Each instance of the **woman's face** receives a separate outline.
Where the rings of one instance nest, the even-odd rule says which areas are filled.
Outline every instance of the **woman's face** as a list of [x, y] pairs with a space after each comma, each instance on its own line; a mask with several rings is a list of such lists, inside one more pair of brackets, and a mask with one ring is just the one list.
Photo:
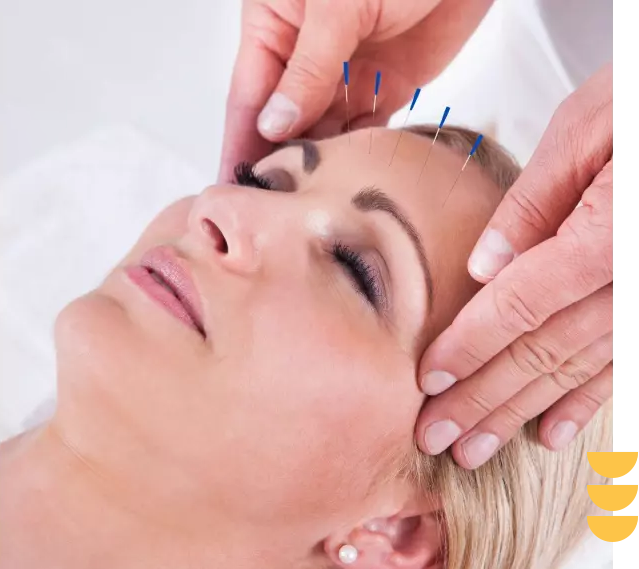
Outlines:
[[[271, 190], [230, 184], [213, 186], [164, 210], [148, 227], [133, 250], [98, 289], [72, 303], [61, 313], [56, 326], [60, 383], [60, 408], [73, 399], [110, 407], [131, 440], [142, 441], [147, 456], [165, 475], [166, 493], [214, 505], [229, 518], [282, 531], [293, 525], [298, 533], [321, 534], [336, 518], [357, 521], [378, 498], [376, 487], [411, 452], [415, 419], [423, 401], [416, 380], [417, 363], [426, 344], [452, 320], [477, 289], [465, 270], [469, 253], [501, 197], [499, 192], [472, 162], [446, 200], [464, 158], [437, 143], [418, 184], [417, 180], [432, 141], [405, 131], [390, 167], [389, 163], [399, 132], [376, 128], [370, 154], [368, 129], [310, 145], [295, 143], [272, 154], [257, 165], [258, 179], [247, 182], [271, 184]], [[202, 334], [164, 308], [135, 283], [126, 267], [138, 266], [146, 253], [155, 249], [177, 260], [195, 287]]]

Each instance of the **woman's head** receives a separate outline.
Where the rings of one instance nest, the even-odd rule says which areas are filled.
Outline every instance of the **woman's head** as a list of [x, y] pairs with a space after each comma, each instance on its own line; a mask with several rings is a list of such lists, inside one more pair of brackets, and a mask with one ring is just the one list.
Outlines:
[[[439, 558], [444, 524], [466, 523], [450, 519], [450, 481], [457, 476], [447, 459], [417, 460], [412, 438], [415, 420], [423, 401], [415, 379], [419, 356], [429, 341], [447, 325], [479, 287], [468, 275], [465, 264], [475, 242], [516, 173], [516, 168], [496, 146], [486, 146], [450, 191], [474, 138], [448, 130], [431, 146], [432, 131], [405, 132], [390, 166], [399, 132], [375, 128], [370, 154], [368, 129], [314, 144], [305, 141], [287, 145], [251, 168], [238, 168], [239, 183], [208, 187], [201, 195], [180, 201], [161, 213], [150, 225], [132, 251], [95, 291], [72, 303], [59, 317], [56, 328], [60, 380], [57, 425], [78, 451], [112, 475], [144, 484], [133, 499], [195, 534], [223, 519], [229, 531], [226, 541], [269, 564], [333, 563], [340, 542], [352, 540], [364, 551], [359, 567], [392, 567], [389, 552], [396, 552], [395, 562], [414, 569]], [[143, 264], [148, 251], [178, 267], [172, 277], [193, 282], [199, 331], [183, 323], [136, 285], [124, 268]], [[483, 491], [481, 472], [507, 473], [493, 462], [476, 475], [459, 476], [468, 493]], [[532, 454], [522, 446], [511, 460], [531, 460]], [[388, 533], [370, 530], [371, 521]], [[498, 475], [490, 483], [499, 487]]]

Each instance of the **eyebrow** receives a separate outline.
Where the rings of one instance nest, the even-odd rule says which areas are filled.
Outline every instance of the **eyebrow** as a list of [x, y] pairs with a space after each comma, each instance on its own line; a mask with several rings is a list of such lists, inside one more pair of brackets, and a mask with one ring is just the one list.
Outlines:
[[277, 145], [275, 149], [276, 151], [284, 148], [300, 146], [303, 151], [303, 168], [306, 173], [310, 174], [314, 172], [319, 165], [321, 161], [319, 150], [317, 146], [313, 141], [306, 139], [290, 139], [292, 140], [285, 141]]
[[[432, 306], [434, 295], [434, 289], [432, 273], [422, 242], [415, 227], [401, 210], [397, 203], [381, 190], [373, 187], [367, 187], [362, 189], [350, 200], [357, 210], [364, 212], [380, 211], [391, 215], [399, 224], [408, 235], [416, 251], [425, 279], [430, 306]], [[321, 158], [318, 147], [313, 141], [306, 139], [292, 139], [278, 144], [276, 150], [288, 147], [301, 147], [303, 151], [303, 168], [306, 173], [312, 174], [321, 162]]]
[[402, 212], [397, 203], [382, 191], [373, 187], [367, 187], [360, 190], [351, 200], [353, 205], [359, 210], [363, 212], [379, 211], [384, 212], [392, 216], [399, 224], [408, 235], [417, 253], [419, 260], [425, 279], [428, 293], [429, 303], [432, 307], [434, 292], [432, 274], [428, 260], [426, 256], [424, 248], [416, 228]]

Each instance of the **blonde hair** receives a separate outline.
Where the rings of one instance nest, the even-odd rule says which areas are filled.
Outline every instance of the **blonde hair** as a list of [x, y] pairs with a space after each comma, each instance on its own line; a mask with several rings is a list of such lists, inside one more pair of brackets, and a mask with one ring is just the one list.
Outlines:
[[[612, 443], [610, 403], [602, 409], [566, 450], [554, 453], [542, 446], [537, 437], [538, 421], [532, 420], [486, 464], [472, 472], [457, 466], [449, 452], [435, 457], [424, 455], [415, 447], [406, 473], [427, 496], [435, 496], [442, 500], [441, 524], [447, 569], [556, 569], [583, 536], [587, 528], [587, 516], [597, 511], [587, 493], [587, 484], [604, 484], [609, 482], [592, 471], [587, 460], [587, 451], [611, 450]], [[504, 194], [518, 178], [521, 169], [512, 156], [491, 137], [484, 137], [474, 156], [488, 176]], [[475, 131], [458, 127], [446, 127], [439, 132], [438, 141], [467, 156], [478, 135]], [[438, 128], [433, 124], [407, 128], [409, 132], [433, 138]]]
[[530, 421], [516, 437], [507, 444], [486, 464], [472, 472], [457, 466], [449, 452], [432, 458], [415, 449], [410, 474], [419, 489], [442, 500], [441, 523], [447, 569], [556, 569], [585, 534], [587, 527], [587, 516], [597, 512], [587, 493], [587, 484], [604, 484], [609, 482], [592, 471], [587, 460], [587, 451], [611, 450], [611, 420], [609, 407], [605, 406], [567, 449], [560, 452], [552, 452], [543, 447], [537, 437], [537, 420]]
[[[473, 156], [474, 160], [479, 163], [485, 173], [504, 194], [514, 183], [521, 172], [521, 168], [513, 156], [503, 147], [489, 136], [485, 136]], [[459, 154], [465, 157], [469, 154], [479, 134], [471, 129], [455, 126], [441, 128], [437, 140], [448, 147], [459, 152]], [[405, 128], [406, 131], [433, 139], [438, 129], [436, 125], [418, 125]]]

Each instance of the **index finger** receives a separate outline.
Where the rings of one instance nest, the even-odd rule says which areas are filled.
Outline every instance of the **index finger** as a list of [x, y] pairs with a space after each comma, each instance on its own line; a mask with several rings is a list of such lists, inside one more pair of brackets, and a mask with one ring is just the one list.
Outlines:
[[257, 119], [259, 114], [277, 85], [283, 73], [285, 66], [280, 57], [273, 51], [269, 49], [255, 35], [247, 35], [242, 39], [236, 60], [226, 106], [226, 115], [221, 160], [218, 181], [225, 182], [231, 179], [235, 165], [241, 161], [256, 162], [271, 152], [273, 143], [263, 138], [257, 128]]

